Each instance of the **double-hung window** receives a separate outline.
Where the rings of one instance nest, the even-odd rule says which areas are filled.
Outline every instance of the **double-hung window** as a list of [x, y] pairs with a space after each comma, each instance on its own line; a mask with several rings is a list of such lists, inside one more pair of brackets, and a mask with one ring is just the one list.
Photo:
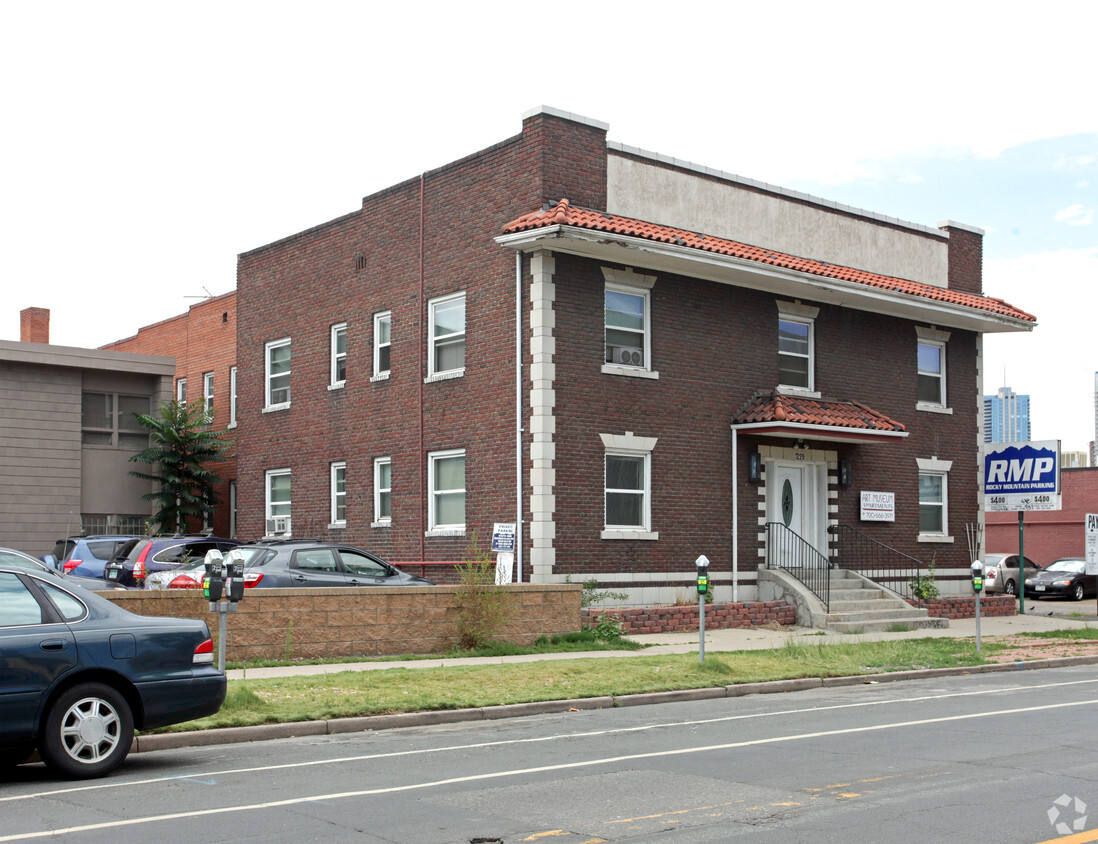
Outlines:
[[916, 325], [917, 339], [917, 409], [942, 411], [947, 409], [946, 377], [946, 344], [951, 333]]
[[804, 305], [799, 302], [778, 301], [779, 318], [778, 325], [778, 349], [779, 389], [808, 392], [814, 392], [815, 351], [814, 324], [819, 311], [817, 307]]
[[187, 399], [187, 378], [179, 378], [176, 382], [176, 400], [182, 403], [186, 403]]
[[917, 457], [919, 501], [919, 542], [952, 542], [948, 527], [948, 475], [953, 461], [945, 461], [934, 458], [925, 459]]
[[444, 378], [464, 375], [466, 340], [466, 305], [465, 292], [432, 300], [429, 304], [429, 337], [428, 378]]
[[392, 514], [391, 506], [392, 478], [392, 466], [390, 457], [375, 458], [374, 465], [374, 518], [373, 527], [383, 527], [391, 524]]
[[230, 413], [229, 428], [235, 428], [237, 424], [237, 367], [233, 365], [230, 369]]
[[207, 420], [212, 420], [214, 403], [214, 372], [207, 372], [203, 374], [203, 403], [205, 415]]
[[330, 332], [331, 336], [330, 387], [334, 389], [343, 387], [346, 380], [347, 368], [346, 364], [347, 358], [347, 323], [340, 323], [331, 326]]
[[330, 479], [331, 527], [346, 527], [346, 462], [332, 462], [330, 469]]
[[604, 539], [658, 539], [658, 533], [651, 530], [651, 455], [656, 443], [657, 438], [637, 437], [630, 432], [624, 435], [599, 434], [605, 447], [604, 466], [604, 499], [605, 527], [600, 536]]
[[391, 364], [391, 338], [392, 316], [390, 311], [374, 314], [374, 365], [373, 380], [383, 380], [389, 377]]
[[465, 466], [465, 451], [461, 449], [436, 452], [429, 454], [429, 516], [428, 533], [464, 532], [466, 513]]
[[265, 411], [280, 409], [290, 405], [291, 345], [290, 337], [266, 343], [265, 364]]
[[278, 469], [266, 471], [266, 516], [268, 520], [272, 519], [289, 517], [291, 513], [291, 469]]
[[655, 277], [602, 267], [605, 282], [604, 295], [604, 353], [603, 372], [608, 374], [629, 375], [654, 378], [658, 377], [651, 364], [651, 291], [656, 281]]

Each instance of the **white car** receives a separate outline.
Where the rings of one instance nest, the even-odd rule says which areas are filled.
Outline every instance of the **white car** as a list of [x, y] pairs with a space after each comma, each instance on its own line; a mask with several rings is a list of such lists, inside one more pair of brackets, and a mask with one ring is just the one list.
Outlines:
[[[1025, 579], [1018, 576], [1018, 554], [987, 553], [984, 560], [984, 578], [983, 587], [985, 592], [991, 592], [1015, 595], [1019, 594], [1019, 585]], [[1039, 566], [1028, 558], [1025, 558], [1025, 577], [1031, 577], [1040, 570]]]

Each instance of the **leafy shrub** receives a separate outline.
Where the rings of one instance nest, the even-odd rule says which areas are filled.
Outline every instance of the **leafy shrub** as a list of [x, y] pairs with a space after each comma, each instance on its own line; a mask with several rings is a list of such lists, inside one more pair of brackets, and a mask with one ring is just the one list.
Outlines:
[[511, 593], [495, 583], [496, 566], [489, 550], [481, 549], [475, 531], [464, 555], [462, 563], [456, 566], [459, 582], [456, 597], [458, 608], [456, 628], [459, 647], [466, 649], [474, 649], [486, 646], [516, 614]]

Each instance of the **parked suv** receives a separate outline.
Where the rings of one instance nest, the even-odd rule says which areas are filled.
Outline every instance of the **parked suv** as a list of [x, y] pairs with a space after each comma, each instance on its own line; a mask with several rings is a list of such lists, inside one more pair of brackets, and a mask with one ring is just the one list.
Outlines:
[[108, 584], [136, 588], [143, 588], [146, 577], [153, 572], [179, 568], [197, 560], [202, 560], [208, 551], [215, 549], [224, 553], [240, 544], [235, 540], [199, 535], [164, 537], [146, 537], [130, 542], [123, 546], [104, 568], [103, 578]]
[[42, 555], [41, 559], [52, 567], [65, 573], [81, 577], [103, 578], [105, 564], [115, 556], [124, 544], [143, 538], [140, 534], [108, 535], [74, 536], [58, 540], [52, 553]]

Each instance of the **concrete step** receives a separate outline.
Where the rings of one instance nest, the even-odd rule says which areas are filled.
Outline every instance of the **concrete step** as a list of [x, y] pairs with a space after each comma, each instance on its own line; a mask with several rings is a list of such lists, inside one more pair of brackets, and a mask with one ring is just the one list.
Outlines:
[[894, 609], [899, 609], [903, 610], [909, 608], [888, 596], [881, 594], [859, 600], [832, 600], [829, 605], [829, 612], [832, 614], [867, 611], [873, 612]]
[[854, 589], [838, 589], [832, 588], [830, 591], [830, 603], [834, 604], [837, 601], [854, 601], [877, 600], [889, 598], [888, 594], [879, 589], [860, 588]]
[[926, 611], [913, 608], [896, 607], [887, 609], [872, 609], [857, 611], [843, 611], [837, 612], [833, 609], [828, 615], [828, 623], [835, 621], [845, 622], [902, 620], [927, 618]]
[[947, 619], [924, 617], [894, 620], [846, 621], [828, 623], [827, 628], [835, 632], [845, 633], [889, 632], [904, 628], [914, 630], [944, 628], [949, 626]]

